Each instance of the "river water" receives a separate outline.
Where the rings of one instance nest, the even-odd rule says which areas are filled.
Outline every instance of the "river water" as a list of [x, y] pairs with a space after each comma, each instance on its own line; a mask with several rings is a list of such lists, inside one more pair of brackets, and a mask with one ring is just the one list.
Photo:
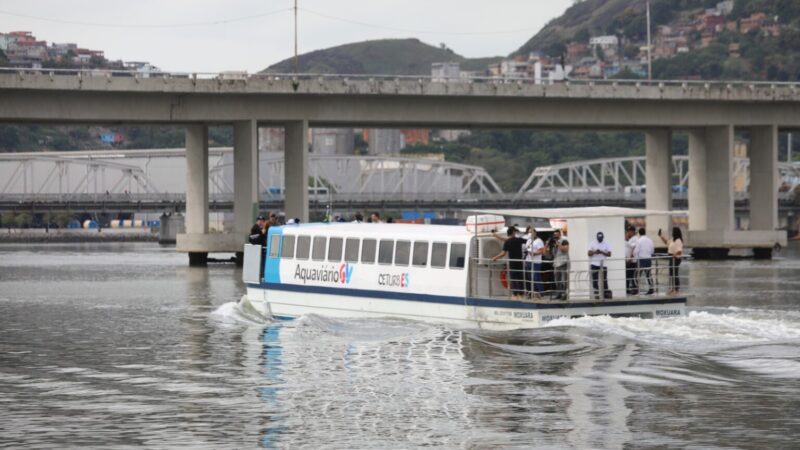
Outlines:
[[399, 320], [335, 320], [312, 315], [292, 322], [263, 323], [243, 315], [235, 304], [244, 292], [240, 271], [229, 265], [188, 268], [186, 256], [152, 244], [47, 245], [0, 245], [0, 447], [54, 448], [135, 446], [213, 448], [405, 448], [425, 445], [446, 448], [797, 448], [800, 435], [800, 250], [794, 245], [772, 261], [689, 262], [690, 281], [696, 294], [687, 317], [653, 320], [594, 318], [564, 319], [537, 330], [491, 333]]

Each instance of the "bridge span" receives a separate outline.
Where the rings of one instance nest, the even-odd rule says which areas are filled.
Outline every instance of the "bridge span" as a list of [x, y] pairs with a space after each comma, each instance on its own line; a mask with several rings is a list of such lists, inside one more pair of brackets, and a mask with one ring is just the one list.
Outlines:
[[[778, 231], [778, 177], [777, 138], [779, 131], [797, 129], [800, 124], [800, 85], [792, 83], [657, 81], [594, 81], [539, 84], [495, 79], [437, 80], [421, 77], [358, 77], [314, 75], [259, 75], [231, 78], [223, 75], [165, 74], [144, 78], [131, 73], [34, 71], [18, 71], [0, 74], [0, 121], [23, 123], [153, 123], [185, 126], [187, 155], [186, 234], [178, 237], [178, 250], [189, 252], [191, 261], [203, 262], [205, 252], [215, 250], [236, 250], [250, 226], [258, 201], [257, 127], [262, 126], [283, 126], [286, 132], [285, 197], [287, 214], [307, 219], [309, 202], [307, 180], [309, 172], [308, 127], [334, 127], [545, 128], [608, 130], [642, 130], [646, 136], [646, 164], [648, 175], [645, 202], [649, 209], [668, 209], [672, 206], [671, 136], [675, 130], [689, 133], [689, 243], [715, 249], [738, 245], [769, 247], [785, 239]], [[208, 234], [208, 124], [232, 125], [234, 130], [234, 233], [225, 236]], [[734, 230], [734, 132], [750, 133], [751, 231]], [[650, 228], [668, 228], [668, 217], [648, 217]]]

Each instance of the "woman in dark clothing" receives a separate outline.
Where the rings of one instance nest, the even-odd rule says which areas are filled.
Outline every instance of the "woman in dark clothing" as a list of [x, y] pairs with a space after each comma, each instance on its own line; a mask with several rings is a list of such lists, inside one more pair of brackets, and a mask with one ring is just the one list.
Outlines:
[[678, 293], [680, 288], [680, 281], [679, 268], [683, 254], [683, 243], [681, 230], [677, 227], [673, 227], [672, 234], [672, 239], [667, 239], [662, 234], [661, 230], [659, 228], [658, 235], [664, 244], [668, 246], [668, 254], [671, 256], [669, 266], [670, 292], [669, 290], [668, 295], [674, 295]]

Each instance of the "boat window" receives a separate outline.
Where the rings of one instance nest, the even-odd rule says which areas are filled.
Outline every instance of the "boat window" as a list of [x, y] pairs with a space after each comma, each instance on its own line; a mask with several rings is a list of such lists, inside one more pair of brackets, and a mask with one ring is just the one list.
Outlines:
[[375, 260], [376, 248], [376, 240], [372, 239], [364, 239], [362, 244], [361, 255], [361, 263], [370, 264], [374, 264]]
[[269, 256], [274, 258], [279, 256], [279, 252], [281, 235], [276, 234], [271, 236], [270, 241], [269, 252]]
[[328, 261], [333, 262], [340, 262], [342, 259], [343, 239], [341, 238], [331, 237], [329, 241], [328, 256]]
[[358, 262], [359, 246], [359, 238], [348, 238], [345, 243], [344, 259], [346, 262], [350, 262], [354, 263]]
[[447, 243], [436, 242], [432, 244], [431, 259], [431, 267], [436, 268], [443, 268], [446, 266], [447, 248]]
[[425, 267], [427, 265], [428, 253], [428, 242], [422, 241], [418, 241], [414, 243], [412, 263], [415, 266]]
[[379, 245], [378, 260], [379, 264], [392, 264], [393, 258], [393, 252], [394, 240], [381, 240]]
[[296, 237], [292, 235], [284, 235], [283, 242], [281, 257], [284, 258], [294, 258], [295, 242]]
[[460, 243], [453, 243], [451, 246], [449, 265], [450, 268], [455, 268], [460, 269], [464, 267], [465, 263], [466, 244]]
[[411, 243], [408, 241], [400, 241], [398, 240], [396, 244], [394, 264], [400, 266], [408, 266], [409, 264]]
[[316, 260], [321, 261], [325, 259], [326, 242], [327, 238], [323, 236], [317, 236], [313, 238], [312, 256], [312, 260]]
[[309, 258], [310, 244], [310, 237], [305, 235], [297, 237], [296, 250], [296, 259], [306, 260]]
[[297, 250], [294, 256], [298, 259], [308, 259], [308, 253], [311, 248], [311, 238], [307, 236], [297, 236]]

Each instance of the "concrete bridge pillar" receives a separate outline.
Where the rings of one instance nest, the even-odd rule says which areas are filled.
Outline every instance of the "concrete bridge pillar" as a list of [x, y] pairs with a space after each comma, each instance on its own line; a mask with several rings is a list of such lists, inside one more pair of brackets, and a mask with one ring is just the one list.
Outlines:
[[185, 131], [186, 157], [186, 196], [185, 233], [177, 236], [177, 250], [188, 252], [190, 265], [203, 265], [207, 263], [208, 250], [202, 245], [204, 240], [208, 235], [208, 216], [209, 210], [208, 195], [209, 191], [208, 166], [208, 128], [207, 125], [187, 125]]
[[[667, 211], [672, 209], [672, 134], [670, 129], [655, 129], [646, 131], [646, 209]], [[647, 216], [647, 231], [654, 235], [658, 229], [671, 230], [671, 216]]]
[[288, 122], [285, 126], [285, 156], [284, 160], [285, 194], [285, 213], [287, 218], [299, 218], [303, 223], [307, 223], [309, 219], [308, 188], [309, 164], [308, 137], [308, 120]]
[[[258, 163], [257, 123], [253, 120], [234, 122], [234, 153], [233, 158], [234, 180], [234, 234], [240, 237], [242, 243], [246, 242], [246, 237], [257, 216], [259, 204]], [[242, 253], [241, 248], [236, 253]]]
[[734, 217], [733, 176], [733, 153], [734, 137], [733, 126], [717, 126], [689, 131], [689, 231], [719, 233], [733, 229]]
[[776, 126], [751, 127], [751, 141], [748, 147], [748, 154], [750, 162], [750, 181], [749, 185], [750, 201], [750, 230], [775, 231], [778, 227], [778, 190], [779, 186], [778, 159], [778, 130]]
[[740, 255], [747, 255], [750, 250], [756, 258], [769, 258], [775, 244], [786, 245], [786, 232], [777, 231], [777, 148], [777, 128], [773, 126], [752, 127], [750, 199], [751, 209], [751, 230], [734, 230], [734, 195], [733, 166], [734, 126], [714, 126], [689, 131], [689, 230], [687, 243], [692, 249], [694, 256], [700, 258], [725, 258], [732, 249]]

